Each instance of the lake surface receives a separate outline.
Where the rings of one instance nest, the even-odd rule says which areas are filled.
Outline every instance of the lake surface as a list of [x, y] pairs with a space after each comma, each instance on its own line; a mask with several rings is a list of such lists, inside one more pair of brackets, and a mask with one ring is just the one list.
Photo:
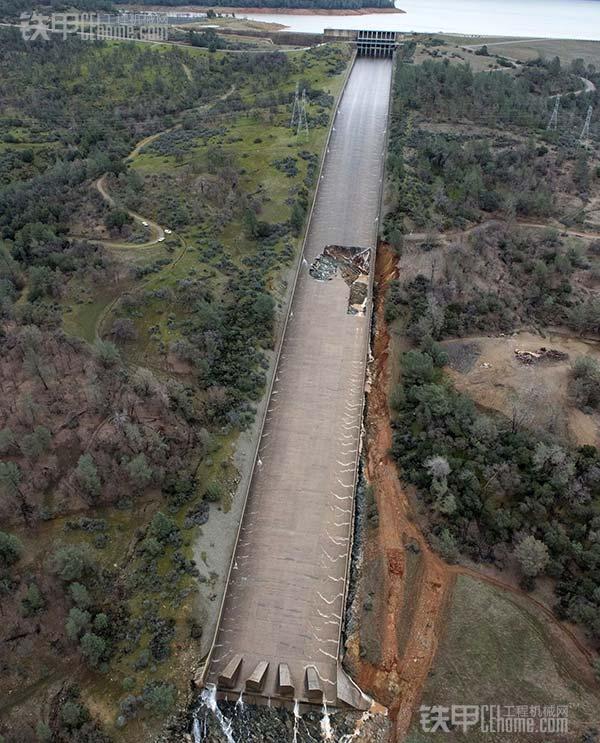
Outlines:
[[508, 36], [519, 36], [529, 38], [560, 38], [600, 40], [600, 0], [396, 0], [396, 6], [406, 11], [406, 14], [370, 14], [359, 16], [322, 15], [244, 14], [239, 9], [236, 16], [283, 24], [293, 31], [321, 33], [324, 28], [392, 30], [396, 31], [439, 32], [473, 35]]

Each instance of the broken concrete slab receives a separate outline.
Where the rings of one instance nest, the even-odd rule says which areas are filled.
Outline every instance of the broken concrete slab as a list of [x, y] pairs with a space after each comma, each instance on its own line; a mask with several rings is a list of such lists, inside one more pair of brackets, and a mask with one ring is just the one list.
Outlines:
[[239, 672], [241, 668], [243, 659], [242, 655], [237, 654], [233, 657], [219, 676], [218, 682], [220, 686], [227, 688], [232, 688], [235, 686]]
[[338, 663], [337, 672], [337, 697], [338, 701], [343, 703], [358, 710], [363, 711], [370, 709], [373, 702], [372, 698], [363, 692], [357, 685], [346, 673], [340, 663]]
[[250, 676], [246, 681], [246, 690], [251, 691], [260, 692], [264, 684], [266, 678], [269, 665], [268, 661], [260, 661], [256, 666]]
[[337, 245], [325, 246], [324, 251], [315, 258], [309, 269], [309, 274], [315, 279], [321, 281], [331, 281], [339, 273], [350, 288], [348, 307], [348, 314], [365, 314], [371, 259], [371, 248], [349, 247]]

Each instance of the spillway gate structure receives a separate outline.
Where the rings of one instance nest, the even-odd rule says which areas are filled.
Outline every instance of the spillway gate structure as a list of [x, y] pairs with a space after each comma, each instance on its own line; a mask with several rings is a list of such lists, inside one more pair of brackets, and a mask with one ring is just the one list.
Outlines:
[[392, 58], [396, 49], [403, 43], [400, 41], [401, 35], [394, 31], [363, 29], [365, 30], [333, 29], [325, 29], [324, 34], [324, 38], [328, 41], [344, 41], [354, 46], [358, 56], [363, 56], [379, 58]]

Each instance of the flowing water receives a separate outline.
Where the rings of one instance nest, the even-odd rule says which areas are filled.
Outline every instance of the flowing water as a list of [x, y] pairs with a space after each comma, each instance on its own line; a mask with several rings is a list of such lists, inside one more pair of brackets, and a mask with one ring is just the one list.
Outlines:
[[[199, 712], [204, 708], [212, 713], [219, 725], [227, 743], [236, 743], [232, 733], [232, 721], [224, 716], [218, 706], [216, 695], [218, 690], [215, 685], [209, 685], [201, 692]], [[199, 720], [197, 712], [194, 722], [193, 729], [194, 739], [195, 743], [200, 743], [206, 736], [206, 717], [204, 718], [205, 726], [205, 733], [203, 737], [196, 738], [196, 732], [201, 736], [200, 724], [196, 725]]]
[[328, 741], [333, 740], [330, 715], [329, 714], [326, 701], [323, 701], [323, 711], [321, 723], [321, 731], [323, 740]]
[[301, 718], [299, 711], [299, 703], [296, 698], [294, 701], [294, 711], [293, 709], [294, 717], [293, 743], [297, 743], [298, 737], [298, 724]]
[[369, 712], [362, 714], [349, 710], [330, 709], [325, 702], [321, 708], [314, 706], [308, 708], [301, 714], [299, 700], [294, 700], [293, 708], [258, 706], [244, 702], [241, 694], [236, 700], [217, 702], [215, 686], [211, 685], [202, 691], [190, 725], [193, 743], [261, 743], [267, 739], [281, 743], [351, 743], [359, 739], [363, 723], [372, 716]]

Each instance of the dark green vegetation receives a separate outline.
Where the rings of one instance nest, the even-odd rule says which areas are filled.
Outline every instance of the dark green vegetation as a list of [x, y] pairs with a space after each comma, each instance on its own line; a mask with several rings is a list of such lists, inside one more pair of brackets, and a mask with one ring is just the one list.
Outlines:
[[534, 537], [516, 555], [527, 583], [543, 571], [556, 578], [557, 614], [584, 623], [592, 636], [600, 640], [600, 552], [597, 536], [600, 526], [600, 454], [591, 446], [572, 451], [550, 440], [543, 441], [516, 422], [478, 412], [470, 399], [454, 391], [438, 366], [445, 360], [435, 347], [430, 352], [410, 351], [403, 358], [402, 384], [394, 392], [394, 442], [392, 450], [405, 478], [416, 485], [428, 508], [431, 541], [446, 558], [457, 559], [459, 551], [476, 560], [505, 565], [512, 549], [530, 536]]
[[[595, 143], [586, 147], [577, 142], [587, 107], [597, 103], [597, 92], [562, 96], [562, 117], [557, 133], [545, 130], [555, 100], [548, 95], [581, 88], [580, 73], [600, 83], [594, 68], [583, 69], [577, 60], [565, 72], [558, 61], [537, 60], [513, 72], [473, 73], [468, 66], [428, 61], [420, 65], [400, 64], [397, 70], [389, 163], [391, 210], [386, 221], [386, 235], [402, 257], [400, 276], [388, 293], [385, 317], [409, 336], [419, 348], [403, 355], [401, 381], [392, 394], [394, 434], [393, 453], [406, 480], [417, 486], [430, 542], [450, 561], [463, 556], [504, 568], [518, 567], [524, 587], [533, 589], [537, 575], [554, 578], [557, 616], [582, 623], [596, 647], [600, 640], [600, 453], [592, 446], [575, 447], [547, 432], [529, 429], [526, 398], [516, 402], [510, 418], [477, 409], [472, 400], [454, 390], [442, 369], [447, 360], [436, 340], [510, 331], [527, 326], [560, 326], [595, 338], [600, 331], [600, 302], [596, 225], [587, 221], [598, 197], [599, 162]], [[598, 364], [587, 358], [574, 364], [571, 381], [573, 404], [591, 414], [598, 406]], [[579, 237], [565, 232], [576, 223]]]
[[[2, 0], [0, 7], [0, 19], [4, 18], [12, 20], [18, 18], [21, 13], [31, 13], [32, 9], [42, 6], [46, 12], [49, 9], [56, 12], [64, 12], [74, 7], [72, 4], [63, 2], [65, 0], [46, 0], [42, 3], [37, 3], [30, 0]], [[114, 8], [112, 0], [78, 0], [77, 7], [81, 12], [100, 11], [108, 11]]]
[[[225, 7], [247, 7], [322, 9], [334, 10], [347, 9], [374, 8], [394, 8], [393, 0], [216, 0], [208, 4], [214, 8]], [[17, 18], [21, 12], [29, 12], [38, 5], [43, 5], [45, 11], [48, 7], [57, 12], [63, 12], [72, 6], [62, 0], [47, 0], [43, 3], [36, 3], [31, 0], [4, 0], [0, 9], [0, 18]], [[78, 0], [77, 5], [78, 9], [84, 12], [89, 11], [114, 11], [114, 3], [110, 0]], [[189, 5], [185, 0], [165, 0], [159, 4], [166, 7], [173, 7]], [[140, 5], [157, 5], [150, 0], [141, 0]]]
[[[475, 73], [466, 65], [427, 61], [420, 65], [400, 65], [396, 76], [392, 134], [390, 140], [389, 175], [394, 185], [395, 208], [387, 220], [387, 234], [397, 241], [405, 229], [430, 227], [434, 229], [462, 228], [492, 215], [517, 218], [559, 216], [572, 223], [582, 219], [582, 210], [570, 207], [567, 196], [584, 198], [597, 174], [589, 153], [576, 144], [588, 106], [597, 103], [597, 92], [581, 95], [563, 95], [561, 102], [561, 123], [558, 132], [545, 132], [554, 103], [549, 94], [582, 88], [580, 65], [574, 62], [566, 72], [558, 62], [535, 61], [516, 73]], [[594, 71], [587, 73], [593, 81], [600, 78]], [[443, 123], [447, 126], [429, 126], [427, 122]]]
[[417, 341], [430, 335], [438, 340], [486, 332], [506, 332], [531, 322], [547, 325], [562, 324], [581, 334], [597, 334], [600, 330], [600, 298], [580, 281], [583, 274], [593, 283], [597, 280], [600, 261], [583, 241], [564, 240], [556, 229], [533, 231], [498, 220], [481, 227], [444, 247], [429, 235], [421, 246], [433, 269], [426, 275], [420, 274], [392, 286], [386, 310], [388, 319], [393, 320], [402, 306], [408, 313], [408, 334]]
[[[340, 88], [348, 54], [336, 46], [295, 54], [222, 55], [198, 49], [62, 41], [24, 45], [18, 33], [3, 29], [0, 47], [0, 160], [0, 587], [2, 610], [0, 733], [4, 740], [100, 741], [148, 739], [183, 701], [210, 635], [205, 624], [209, 608], [198, 595], [198, 582], [212, 592], [217, 570], [225, 569], [212, 554], [193, 552], [200, 526], [215, 544], [227, 536], [211, 532], [210, 510], [227, 510], [239, 476], [230, 457], [238, 433], [250, 424], [264, 387], [278, 319], [313, 189], [334, 95]], [[308, 90], [311, 137], [297, 139], [289, 129], [290, 106], [297, 79]]]

